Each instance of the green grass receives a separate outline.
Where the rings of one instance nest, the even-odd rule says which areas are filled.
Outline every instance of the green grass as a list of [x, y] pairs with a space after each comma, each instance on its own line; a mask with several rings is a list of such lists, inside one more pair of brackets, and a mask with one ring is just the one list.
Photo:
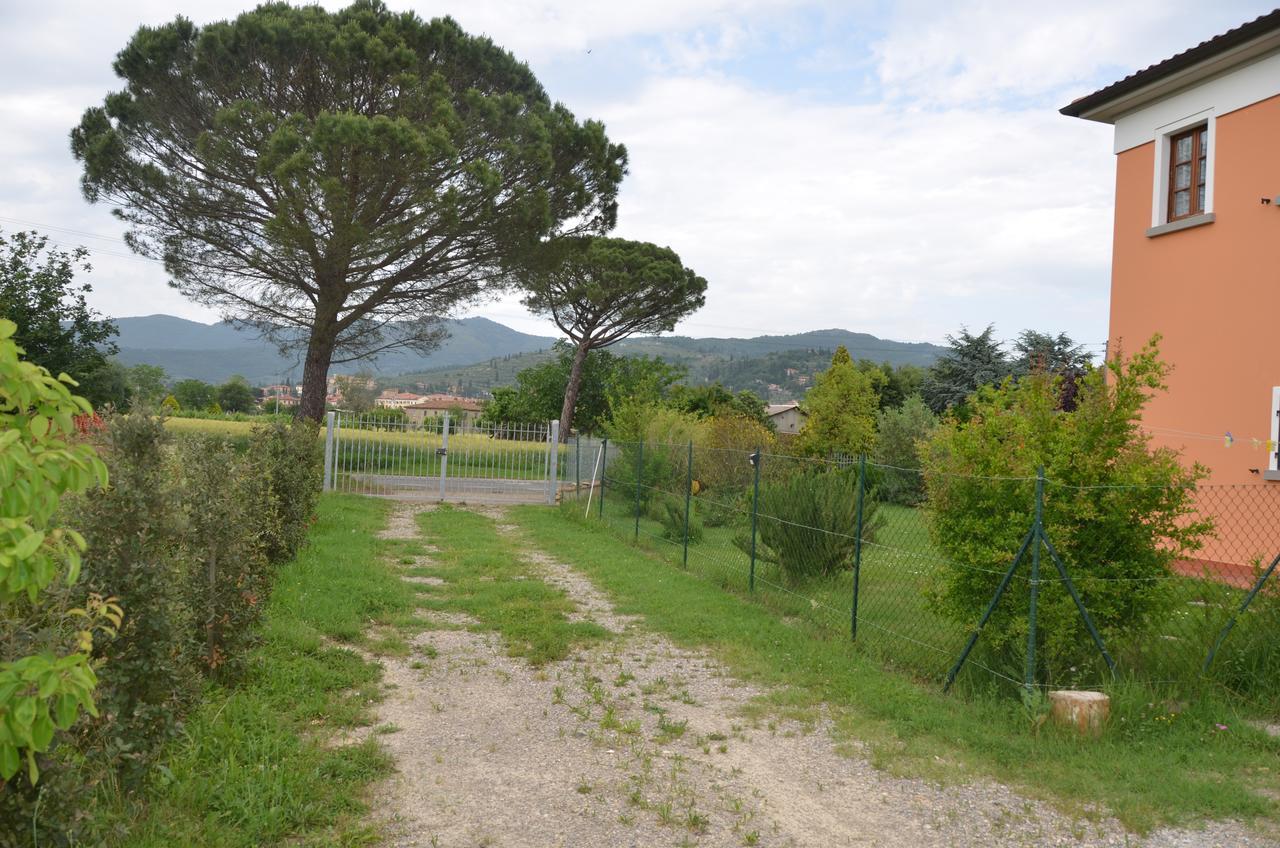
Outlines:
[[[859, 650], [927, 682], [942, 683], [982, 610], [974, 610], [972, 622], [962, 622], [943, 616], [928, 601], [947, 575], [944, 556], [933, 546], [924, 510], [881, 503], [876, 516], [881, 524], [863, 548], [859, 590]], [[1153, 612], [1138, 629], [1105, 633], [1107, 645], [1123, 677], [1136, 681], [1157, 681], [1176, 698], [1198, 697], [1204, 684], [1201, 668], [1208, 650], [1244, 597], [1242, 589], [1199, 578], [1172, 576], [1161, 582]], [[1238, 621], [1210, 670], [1210, 679], [1237, 695], [1257, 717], [1280, 718], [1280, 652], [1273, 649], [1280, 613], [1280, 599], [1264, 593]], [[821, 619], [835, 634], [848, 632], [854, 576], [849, 568], [829, 578], [792, 586], [776, 564], [758, 560], [755, 574], [766, 604], [783, 616]], [[732, 588], [746, 587], [750, 557], [733, 542], [735, 537], [749, 537], [749, 514], [739, 513], [739, 524], [729, 527], [705, 527], [702, 539], [689, 545], [689, 568]], [[1021, 651], [998, 653], [982, 639], [956, 684], [960, 689], [987, 688], [995, 671], [1013, 695], [1026, 661]], [[635, 539], [635, 501], [619, 487], [606, 492], [605, 523], [624, 539]], [[683, 563], [682, 545], [663, 536], [663, 525], [642, 510], [638, 543], [675, 565]], [[1069, 686], [1110, 686], [1112, 677], [1090, 646], [1089, 660]], [[1001, 604], [1026, 610], [1028, 573], [1025, 566]], [[581, 517], [585, 503], [566, 504], [566, 510]], [[1077, 575], [1077, 585], [1088, 598], [1088, 580]], [[695, 516], [705, 507], [694, 497]], [[592, 505], [592, 517], [600, 516], [598, 501]]]
[[433, 567], [426, 573], [444, 579], [444, 586], [420, 585], [422, 608], [465, 613], [479, 621], [479, 628], [496, 631], [503, 639], [511, 655], [523, 657], [536, 665], [565, 658], [575, 647], [608, 638], [608, 631], [591, 622], [569, 620], [566, 615], [574, 611], [576, 605], [562, 590], [536, 578], [520, 557], [520, 548], [511, 540], [498, 534], [493, 520], [480, 514], [444, 505], [416, 516], [421, 530], [440, 550], [432, 553]]
[[636, 614], [680, 644], [708, 650], [739, 676], [772, 687], [774, 695], [762, 708], [804, 718], [825, 704], [839, 734], [866, 742], [872, 762], [895, 773], [941, 780], [980, 775], [1011, 783], [1030, 796], [1044, 798], [1076, 814], [1092, 817], [1100, 804], [1140, 833], [1160, 824], [1222, 818], [1260, 821], [1270, 828], [1280, 823], [1280, 770], [1276, 766], [1280, 742], [1248, 726], [1234, 706], [1209, 691], [1179, 704], [1170, 702], [1148, 687], [1122, 686], [1113, 691], [1113, 720], [1103, 739], [1085, 740], [1035, 720], [1040, 716], [1016, 699], [975, 687], [965, 697], [942, 695], [937, 686], [919, 683], [852, 649], [847, 634], [832, 628], [822, 615], [802, 615], [791, 597], [763, 586], [750, 598], [736, 571], [721, 577], [706, 569], [683, 571], [651, 552], [624, 544], [607, 527], [579, 520], [581, 513], [523, 506], [512, 513], [532, 543], [580, 569], [611, 595], [621, 613]]
[[378, 697], [381, 670], [339, 643], [360, 641], [369, 623], [402, 624], [414, 611], [416, 595], [383, 560], [390, 546], [373, 535], [385, 521], [387, 504], [359, 497], [326, 495], [319, 504], [319, 518], [298, 558], [281, 569], [262, 624], [262, 643], [254, 652], [246, 679], [236, 688], [210, 686], [202, 703], [188, 719], [184, 738], [167, 754], [145, 799], [116, 800], [110, 815], [128, 824], [129, 835], [121, 844], [135, 848], [181, 845], [234, 848], [286, 843], [300, 846], [371, 845], [378, 837], [366, 820], [365, 788], [389, 771], [390, 762], [374, 740], [342, 746], [335, 733], [372, 722], [368, 705]]

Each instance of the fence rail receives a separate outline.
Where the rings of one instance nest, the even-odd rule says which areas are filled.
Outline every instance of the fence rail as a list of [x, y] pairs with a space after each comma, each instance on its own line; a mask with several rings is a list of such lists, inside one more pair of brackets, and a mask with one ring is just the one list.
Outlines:
[[452, 420], [448, 414], [418, 422], [344, 412], [330, 412], [326, 424], [325, 465], [325, 490], [418, 500], [467, 500], [554, 503], [564, 482], [563, 456], [569, 449], [558, 441], [558, 421], [535, 424], [478, 424], [469, 420]]
[[[947, 482], [948, 492], [977, 493], [979, 502], [1004, 504], [999, 512], [942, 516], [930, 507], [928, 483], [920, 471], [877, 464], [864, 457], [820, 460], [751, 451], [697, 448], [693, 445], [606, 441], [587, 447], [588, 477], [564, 488], [564, 498], [579, 516], [603, 523], [624, 539], [649, 545], [672, 563], [775, 606], [784, 617], [804, 617], [830, 638], [850, 638], [861, 652], [943, 686], [1042, 688], [1105, 687], [1122, 680], [1187, 692], [1208, 682], [1280, 712], [1280, 667], [1280, 499], [1270, 486], [1203, 486], [1185, 493], [1146, 491], [1137, 486], [1080, 486], [1034, 474], [1015, 477], [960, 476]], [[1116, 527], [1114, 505], [1187, 495], [1187, 506], [1173, 527], [1144, 527], [1140, 515]], [[1194, 545], [1174, 545], [1183, 531], [1200, 533]]]

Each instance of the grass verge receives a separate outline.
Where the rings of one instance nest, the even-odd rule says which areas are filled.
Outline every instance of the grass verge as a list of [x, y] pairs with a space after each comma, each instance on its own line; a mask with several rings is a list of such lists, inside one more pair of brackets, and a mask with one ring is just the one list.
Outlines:
[[379, 667], [335, 642], [357, 642], [368, 623], [404, 623], [416, 605], [415, 593], [382, 558], [390, 546], [374, 536], [386, 519], [387, 503], [351, 496], [325, 495], [320, 501], [318, 520], [297, 559], [281, 569], [261, 627], [261, 639], [244, 680], [234, 688], [212, 686], [187, 723], [185, 734], [163, 761], [145, 799], [114, 800], [109, 816], [128, 827], [124, 845], [140, 848], [178, 845], [235, 848], [285, 843], [298, 846], [354, 846], [374, 843], [378, 835], [365, 820], [364, 789], [390, 769], [390, 762], [374, 740], [344, 746], [336, 736], [341, 730], [370, 723], [369, 704], [378, 698]]
[[574, 611], [575, 604], [562, 590], [539, 579], [521, 558], [519, 545], [498, 533], [493, 520], [477, 513], [444, 505], [416, 516], [421, 530], [439, 549], [432, 553], [433, 566], [422, 574], [445, 580], [444, 586], [420, 585], [423, 609], [464, 613], [478, 621], [480, 628], [499, 632], [512, 656], [522, 657], [536, 665], [565, 658], [574, 647], [607, 638], [610, 633], [592, 622], [570, 620], [566, 615]]
[[1039, 715], [1014, 699], [975, 692], [965, 698], [947, 697], [854, 652], [847, 640], [802, 618], [785, 616], [741, 592], [672, 566], [655, 555], [622, 542], [606, 528], [563, 512], [524, 506], [511, 513], [531, 542], [584, 572], [611, 595], [620, 613], [640, 615], [679, 644], [707, 649], [739, 676], [774, 687], [776, 709], [803, 713], [825, 705], [840, 734], [866, 742], [872, 762], [897, 774], [943, 780], [982, 775], [1014, 785], [1026, 794], [1051, 801], [1074, 814], [1095, 818], [1101, 805], [1134, 831], [1204, 819], [1233, 818], [1273, 829], [1280, 823], [1280, 770], [1275, 767], [1280, 741], [1248, 726], [1232, 706], [1209, 693], [1183, 703], [1168, 703], [1146, 686], [1113, 691], [1113, 722], [1103, 739], [1087, 741], [1037, 722]]

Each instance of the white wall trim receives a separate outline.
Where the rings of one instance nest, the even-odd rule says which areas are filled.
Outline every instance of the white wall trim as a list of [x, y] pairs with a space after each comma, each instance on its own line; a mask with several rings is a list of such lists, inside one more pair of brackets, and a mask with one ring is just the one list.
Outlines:
[[1158, 227], [1168, 223], [1168, 205], [1169, 167], [1171, 152], [1171, 136], [1202, 123], [1207, 125], [1209, 137], [1206, 168], [1205, 204], [1202, 214], [1213, 214], [1214, 176], [1217, 145], [1215, 111], [1212, 107], [1181, 117], [1154, 129], [1154, 139], [1156, 143], [1151, 226]]
[[1212, 111], [1217, 117], [1280, 94], [1280, 51], [1274, 51], [1248, 64], [1232, 68], [1218, 76], [1191, 86], [1119, 117], [1115, 121], [1114, 150], [1116, 154], [1158, 139], [1158, 129], [1177, 121], [1182, 117]]
[[1272, 450], [1268, 451], [1268, 469], [1272, 471], [1280, 471], [1277, 465], [1277, 451], [1280, 451], [1280, 387], [1273, 387], [1272, 394], [1270, 429], [1270, 434]]

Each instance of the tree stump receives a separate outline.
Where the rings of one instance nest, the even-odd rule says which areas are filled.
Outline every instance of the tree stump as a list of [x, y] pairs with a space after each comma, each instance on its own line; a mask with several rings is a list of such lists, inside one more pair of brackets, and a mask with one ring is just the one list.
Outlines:
[[1050, 692], [1051, 716], [1057, 724], [1073, 728], [1081, 735], [1100, 736], [1110, 714], [1110, 698], [1101, 692], [1086, 691], [1060, 690]]

